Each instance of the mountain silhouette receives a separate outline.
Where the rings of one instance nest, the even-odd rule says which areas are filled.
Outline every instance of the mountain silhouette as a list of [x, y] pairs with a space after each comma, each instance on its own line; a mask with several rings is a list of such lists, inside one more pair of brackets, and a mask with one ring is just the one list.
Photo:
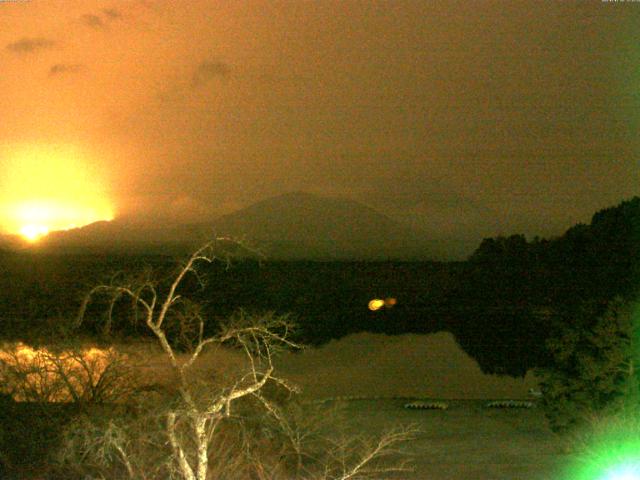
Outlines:
[[350, 259], [408, 259], [429, 257], [429, 253], [425, 242], [410, 228], [360, 203], [348, 199], [327, 197], [301, 192], [293, 192], [269, 198], [217, 219], [213, 225], [218, 234], [246, 239], [265, 249], [268, 256], [276, 258]]
[[246, 241], [273, 259], [370, 260], [397, 259], [431, 259], [435, 257], [433, 245], [408, 226], [378, 212], [370, 207], [349, 199], [328, 197], [300, 192], [293, 192], [271, 197], [206, 223], [174, 224], [159, 222], [153, 223], [119, 219], [109, 222], [98, 222], [73, 230], [53, 232], [43, 239], [36, 248], [62, 250], [79, 250], [92, 249], [158, 253], [164, 251], [186, 251], [216, 236], [228, 236]]

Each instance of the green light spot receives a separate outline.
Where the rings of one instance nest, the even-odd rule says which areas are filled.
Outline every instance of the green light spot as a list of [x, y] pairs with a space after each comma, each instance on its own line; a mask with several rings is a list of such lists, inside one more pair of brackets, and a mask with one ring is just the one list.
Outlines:
[[640, 462], [632, 462], [630, 463], [625, 463], [616, 466], [608, 470], [602, 478], [602, 480], [640, 480]]
[[591, 436], [584, 440], [584, 446], [580, 448], [581, 452], [574, 462], [570, 465], [564, 478], [566, 480], [640, 480], [640, 421], [638, 417], [620, 416], [606, 426], [603, 421]]

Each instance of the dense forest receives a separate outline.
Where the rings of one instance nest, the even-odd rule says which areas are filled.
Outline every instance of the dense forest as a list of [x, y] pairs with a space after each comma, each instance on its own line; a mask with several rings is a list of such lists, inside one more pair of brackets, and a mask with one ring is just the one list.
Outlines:
[[528, 242], [523, 235], [485, 239], [465, 264], [457, 280], [455, 288], [449, 291], [445, 309], [452, 317], [451, 327], [462, 346], [477, 360], [485, 371], [521, 375], [529, 368], [547, 364], [545, 341], [566, 326], [579, 327], [593, 321], [605, 312], [608, 304], [617, 295], [629, 301], [635, 300], [640, 280], [638, 274], [640, 246], [640, 198], [635, 197], [614, 207], [597, 212], [589, 225], [579, 224], [569, 229], [564, 235], [550, 240], [536, 238]]
[[[204, 285], [193, 279], [185, 284], [211, 319], [223, 319], [239, 308], [254, 311], [272, 310], [281, 313], [290, 313], [299, 326], [299, 339], [316, 345], [360, 330], [391, 334], [451, 331], [465, 350], [478, 361], [484, 372], [523, 376], [528, 369], [546, 365], [549, 360], [544, 342], [565, 325], [578, 326], [601, 315], [616, 295], [632, 301], [637, 293], [639, 257], [640, 198], [636, 197], [596, 213], [589, 225], [578, 224], [558, 238], [528, 240], [522, 235], [484, 239], [466, 262], [349, 262], [275, 261], [248, 259], [211, 264], [202, 274]], [[21, 338], [33, 341], [64, 324], [64, 319], [73, 318], [86, 292], [97, 283], [154, 270], [161, 285], [163, 276], [169, 278], [176, 261], [173, 256], [154, 255], [62, 254], [5, 251], [0, 256], [3, 274], [0, 278], [0, 314], [3, 338]], [[134, 335], [129, 322], [118, 322], [116, 318], [131, 314], [127, 304], [116, 305], [113, 335]], [[372, 298], [390, 298], [398, 300], [394, 307], [371, 311], [366, 306]], [[105, 312], [99, 304], [88, 313]]]

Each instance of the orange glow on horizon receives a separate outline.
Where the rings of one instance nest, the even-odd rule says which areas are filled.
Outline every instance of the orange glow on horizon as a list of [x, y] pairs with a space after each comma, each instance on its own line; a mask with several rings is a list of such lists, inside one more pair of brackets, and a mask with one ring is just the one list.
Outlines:
[[32, 244], [53, 231], [76, 228], [101, 220], [112, 220], [114, 216], [114, 209], [104, 187], [106, 182], [98, 172], [90, 168], [87, 155], [75, 148], [55, 146], [43, 147], [20, 147], [0, 152], [0, 160], [5, 173], [0, 181], [0, 227], [5, 233], [18, 234]]
[[46, 226], [42, 225], [28, 224], [20, 229], [20, 235], [24, 237], [27, 241], [31, 242], [35, 242], [41, 238], [49, 233], [49, 230]]

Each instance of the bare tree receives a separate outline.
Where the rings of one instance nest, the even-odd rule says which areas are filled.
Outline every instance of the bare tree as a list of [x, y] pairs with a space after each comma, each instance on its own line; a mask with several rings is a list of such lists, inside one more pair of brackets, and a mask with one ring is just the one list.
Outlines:
[[[391, 452], [392, 446], [411, 437], [415, 432], [409, 428], [388, 433], [374, 443], [326, 443], [325, 461], [316, 461], [321, 477], [314, 475], [303, 466], [305, 460], [304, 443], [310, 435], [301, 434], [296, 423], [291, 421], [279, 402], [268, 394], [269, 389], [277, 389], [289, 397], [297, 388], [276, 374], [273, 359], [279, 350], [300, 348], [292, 339], [293, 326], [288, 317], [273, 314], [249, 315], [241, 311], [224, 323], [213, 336], [205, 336], [205, 320], [200, 309], [181, 295], [180, 286], [188, 274], [202, 282], [197, 266], [215, 261], [214, 243], [209, 243], [194, 252], [177, 271], [169, 285], [163, 291], [148, 273], [132, 281], [95, 286], [84, 298], [77, 321], [77, 327], [83, 322], [88, 305], [97, 295], [107, 295], [109, 299], [107, 321], [110, 325], [115, 303], [122, 298], [129, 298], [140, 318], [156, 338], [175, 376], [177, 387], [176, 398], [159, 409], [170, 460], [165, 465], [165, 476], [187, 480], [205, 480], [215, 474], [230, 478], [237, 478], [229, 472], [234, 470], [242, 479], [240, 463], [253, 463], [252, 474], [254, 478], [278, 478], [282, 474], [283, 460], [292, 454], [296, 459], [292, 468], [296, 478], [334, 478], [342, 480], [365, 478], [373, 472], [404, 471], [405, 464], [392, 465], [381, 470], [369, 469], [375, 460]], [[248, 446], [252, 435], [245, 435], [240, 443], [232, 442], [239, 455], [218, 455], [216, 463], [212, 461], [212, 449], [214, 445], [217, 453], [225, 451], [224, 439], [229, 430], [222, 428], [223, 421], [236, 422], [240, 438], [243, 427], [240, 416], [235, 414], [241, 404], [252, 401], [252, 409], [262, 409], [264, 418], [274, 422], [288, 445], [277, 452], [276, 461], [268, 462], [254, 456]], [[95, 441], [95, 435], [83, 435], [80, 443], [102, 461], [118, 461], [129, 478], [150, 478], [135, 457], [135, 448], [125, 430], [110, 421], [103, 431], [101, 441]], [[195, 373], [197, 361], [207, 348], [230, 346], [243, 353], [244, 363], [242, 370], [231, 375], [231, 381], [218, 384], [200, 381]], [[188, 348], [187, 353], [175, 350], [175, 338], [170, 338], [170, 332], [176, 332], [186, 340], [182, 344]], [[350, 455], [340, 456], [340, 444], [344, 454], [347, 449]], [[340, 469], [334, 465], [340, 458]], [[83, 432], [91, 432], [85, 425]]]
[[[209, 466], [209, 445], [222, 419], [232, 416], [233, 403], [244, 397], [252, 396], [261, 400], [267, 408], [273, 408], [260, 392], [268, 382], [274, 382], [291, 391], [295, 390], [289, 383], [274, 374], [273, 355], [281, 347], [298, 348], [297, 344], [290, 340], [291, 326], [285, 317], [266, 315], [259, 317], [241, 315], [222, 328], [217, 335], [209, 337], [204, 336], [204, 320], [200, 312], [192, 308], [188, 302], [182, 302], [178, 289], [187, 274], [199, 275], [196, 269], [198, 263], [210, 263], [216, 259], [213, 249], [213, 243], [209, 243], [197, 250], [179, 270], [164, 298], [160, 298], [157, 285], [148, 277], [137, 284], [123, 285], [100, 285], [92, 289], [85, 298], [78, 317], [78, 325], [82, 322], [88, 304], [96, 294], [105, 293], [111, 295], [110, 314], [115, 302], [122, 296], [129, 297], [143, 313], [144, 322], [155, 336], [175, 373], [179, 383], [180, 408], [170, 410], [166, 415], [166, 431], [173, 456], [181, 476], [186, 480], [206, 480]], [[206, 347], [212, 344], [229, 344], [237, 346], [245, 352], [249, 368], [234, 384], [220, 391], [207, 392], [194, 386], [190, 373], [191, 368]], [[180, 304], [184, 306], [177, 317], [182, 326], [196, 325], [196, 338], [192, 349], [185, 358], [179, 358], [167, 337], [167, 320], [172, 309]], [[181, 435], [180, 430], [186, 428], [190, 435]]]

